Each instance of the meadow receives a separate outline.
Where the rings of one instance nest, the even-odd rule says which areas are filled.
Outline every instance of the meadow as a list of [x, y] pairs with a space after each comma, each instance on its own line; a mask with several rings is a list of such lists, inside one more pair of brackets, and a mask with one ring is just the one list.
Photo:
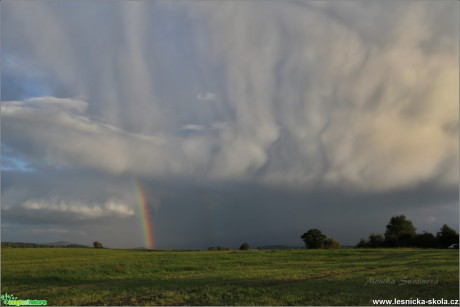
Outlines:
[[12, 248], [2, 249], [1, 274], [2, 281], [1, 286], [2, 294], [9, 293], [21, 299], [44, 299], [51, 305], [372, 305], [372, 299], [407, 299], [411, 298], [430, 299], [459, 299], [459, 250], [423, 249], [349, 249], [327, 250], [274, 250], [224, 251], [167, 251], [61, 248]]

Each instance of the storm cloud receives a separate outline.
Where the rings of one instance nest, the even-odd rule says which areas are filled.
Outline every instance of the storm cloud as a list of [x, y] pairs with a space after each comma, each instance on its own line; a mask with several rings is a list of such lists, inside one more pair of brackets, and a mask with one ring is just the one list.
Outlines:
[[158, 248], [202, 248], [214, 244], [233, 245], [250, 240], [252, 244], [300, 244], [299, 235], [314, 226], [350, 245], [371, 232], [381, 232], [391, 215], [405, 213], [420, 230], [436, 231], [444, 222], [458, 229], [458, 102], [459, 98], [458, 47], [458, 2], [400, 2], [270, 1], [178, 2], [109, 1], [88, 2], [6, 1], [2, 3], [2, 179], [2, 236], [10, 240], [49, 240], [56, 238], [87, 242], [97, 239], [116, 247], [137, 247], [143, 242], [133, 182], [140, 182], [147, 194]]

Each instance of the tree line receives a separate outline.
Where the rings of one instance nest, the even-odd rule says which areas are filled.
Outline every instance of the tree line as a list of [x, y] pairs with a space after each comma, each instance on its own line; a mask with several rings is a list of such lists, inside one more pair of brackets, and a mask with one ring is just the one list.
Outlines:
[[[459, 238], [459, 234], [445, 223], [435, 235], [425, 231], [421, 233], [416, 233], [416, 228], [413, 226], [412, 221], [408, 220], [404, 215], [400, 215], [392, 217], [386, 226], [386, 230], [384, 234], [372, 233], [368, 236], [368, 239], [361, 239], [355, 247], [360, 248], [406, 247], [435, 248], [458, 248]], [[339, 248], [340, 244], [336, 239], [328, 237], [322, 233], [319, 229], [314, 228], [301, 235], [301, 238], [304, 242], [307, 249], [332, 249]]]
[[88, 246], [77, 244], [57, 245], [38, 244], [34, 243], [14, 242], [1, 242], [1, 248], [88, 248]]
[[431, 233], [424, 231], [421, 233], [416, 233], [416, 228], [413, 226], [412, 221], [408, 220], [403, 214], [398, 216], [393, 216], [388, 223], [384, 234], [374, 233], [369, 234], [368, 239], [361, 239], [356, 246], [359, 248], [368, 247], [372, 248], [385, 247], [410, 247], [433, 248], [447, 248], [451, 246], [455, 248], [458, 248], [459, 238], [459, 234], [445, 223], [435, 235]]

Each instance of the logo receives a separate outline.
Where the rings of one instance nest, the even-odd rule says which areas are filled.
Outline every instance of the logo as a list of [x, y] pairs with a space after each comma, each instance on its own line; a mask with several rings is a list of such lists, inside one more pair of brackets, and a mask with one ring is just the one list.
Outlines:
[[1, 295], [1, 300], [4, 305], [13, 306], [46, 306], [48, 301], [44, 300], [32, 300], [28, 299], [26, 300], [21, 300], [14, 296], [15, 295], [10, 295], [7, 293], [3, 294], [5, 295]]

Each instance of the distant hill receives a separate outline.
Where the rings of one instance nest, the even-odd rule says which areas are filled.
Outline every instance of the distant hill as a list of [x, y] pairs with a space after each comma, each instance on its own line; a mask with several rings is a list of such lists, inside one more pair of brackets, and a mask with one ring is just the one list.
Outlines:
[[37, 243], [15, 242], [2, 242], [1, 245], [2, 248], [43, 248], [47, 247], [48, 248], [52, 247], [57, 248], [87, 248], [90, 246], [78, 244], [64, 241], [57, 241], [59, 242], [43, 243]]
[[40, 245], [52, 247], [90, 247], [88, 246], [82, 245], [69, 242], [65, 241], [57, 241], [59, 242], [43, 243], [38, 244]]

